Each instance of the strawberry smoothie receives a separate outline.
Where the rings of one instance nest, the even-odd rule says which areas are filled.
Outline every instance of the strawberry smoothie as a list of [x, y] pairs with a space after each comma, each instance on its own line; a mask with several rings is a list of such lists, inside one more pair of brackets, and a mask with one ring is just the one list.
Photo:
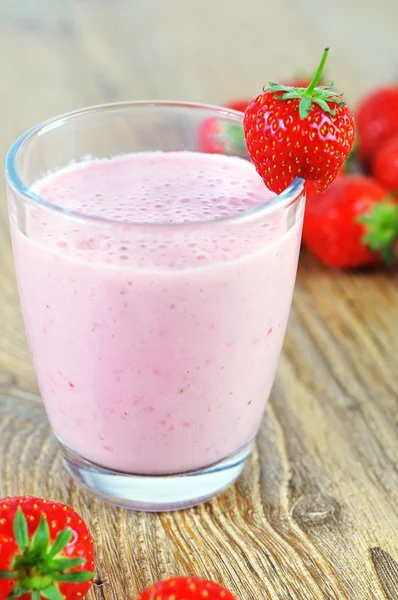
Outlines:
[[26, 209], [25, 222], [16, 224], [16, 215], [11, 211], [11, 229], [22, 305], [29, 342], [44, 402], [53, 430], [62, 444], [87, 460], [107, 468], [134, 474], [174, 474], [202, 468], [224, 459], [248, 443], [257, 432], [273, 380], [284, 337], [293, 292], [301, 235], [303, 201], [287, 207], [264, 207], [272, 198], [251, 163], [240, 158], [191, 152], [147, 152], [97, 160], [89, 160], [48, 175], [34, 185], [35, 193], [66, 210], [46, 210], [31, 203]]

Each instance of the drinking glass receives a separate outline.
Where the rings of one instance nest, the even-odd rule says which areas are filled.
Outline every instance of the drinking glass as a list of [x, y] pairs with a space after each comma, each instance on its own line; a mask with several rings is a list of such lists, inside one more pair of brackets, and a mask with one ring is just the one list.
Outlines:
[[[46, 121], [22, 135], [9, 150], [5, 165], [12, 241], [21, 304], [31, 353], [49, 423], [61, 449], [65, 468], [80, 484], [107, 502], [137, 510], [158, 511], [186, 508], [208, 500], [228, 487], [240, 474], [249, 455], [269, 397], [285, 333], [295, 282], [305, 199], [303, 181], [297, 178], [285, 192], [270, 199], [264, 195], [264, 201], [242, 212], [187, 222], [132, 222], [120, 215], [85, 215], [84, 208], [70, 209], [39, 194], [38, 183], [51, 173], [88, 161], [151, 151], [168, 152], [184, 151], [243, 156], [251, 168], [243, 143], [242, 114], [220, 107], [175, 102], [128, 102], [88, 108]], [[235, 185], [231, 171], [217, 182], [221, 196]], [[162, 201], [174, 192], [172, 183], [162, 194]], [[198, 175], [206, 179], [206, 169]]]

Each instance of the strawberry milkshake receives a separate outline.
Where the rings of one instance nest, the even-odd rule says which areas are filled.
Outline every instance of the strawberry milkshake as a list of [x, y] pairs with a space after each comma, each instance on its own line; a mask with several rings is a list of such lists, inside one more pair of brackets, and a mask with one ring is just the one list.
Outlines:
[[299, 186], [294, 197], [280, 206], [247, 159], [188, 151], [153, 152], [148, 151], [87, 160], [53, 171], [31, 184], [32, 195], [40, 201], [26, 204], [22, 222], [11, 192], [10, 197], [11, 231], [20, 295], [29, 343], [45, 407], [54, 433], [65, 451], [98, 469], [137, 476], [172, 476], [216, 466], [250, 445], [259, 427], [273, 381], [285, 333], [294, 286], [301, 236], [303, 205]]

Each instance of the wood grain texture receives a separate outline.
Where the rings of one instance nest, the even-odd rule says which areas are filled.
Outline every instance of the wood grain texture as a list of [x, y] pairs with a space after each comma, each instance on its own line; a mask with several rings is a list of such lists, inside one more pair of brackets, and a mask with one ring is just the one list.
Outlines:
[[[87, 519], [95, 535], [98, 567], [96, 584], [88, 600], [132, 600], [142, 588], [158, 578], [189, 573], [215, 578], [230, 587], [241, 600], [398, 600], [398, 374], [398, 272], [332, 273], [303, 253], [288, 332], [272, 397], [253, 457], [237, 485], [211, 503], [185, 512], [159, 515], [134, 514], [104, 505], [78, 489], [65, 475], [45, 417], [27, 347], [17, 296], [3, 193], [0, 209], [0, 496], [21, 493], [48, 496], [72, 504]], [[89, 104], [133, 98], [169, 98], [221, 103], [228, 98], [256, 94], [266, 80], [288, 76], [303, 65], [312, 68], [325, 44], [332, 47], [328, 70], [351, 103], [373, 85], [397, 76], [396, 29], [398, 6], [395, 0], [379, 0], [378, 4], [343, 0], [328, 3], [311, 0], [244, 0], [38, 0], [0, 0], [1, 127], [0, 148], [3, 154], [19, 133], [46, 117]]]

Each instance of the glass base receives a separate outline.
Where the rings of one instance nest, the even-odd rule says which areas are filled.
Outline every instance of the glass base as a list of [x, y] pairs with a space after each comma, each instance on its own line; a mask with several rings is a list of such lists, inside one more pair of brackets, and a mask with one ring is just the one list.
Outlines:
[[185, 509], [195, 506], [211, 499], [229, 487], [238, 477], [242, 471], [246, 460], [250, 454], [254, 440], [252, 439], [238, 451], [229, 457], [204, 469], [175, 475], [155, 475], [151, 476], [130, 474], [107, 469], [83, 459], [61, 443], [64, 463], [68, 472], [80, 484], [104, 501], [112, 504], [132, 510], [151, 512], [161, 512]]

